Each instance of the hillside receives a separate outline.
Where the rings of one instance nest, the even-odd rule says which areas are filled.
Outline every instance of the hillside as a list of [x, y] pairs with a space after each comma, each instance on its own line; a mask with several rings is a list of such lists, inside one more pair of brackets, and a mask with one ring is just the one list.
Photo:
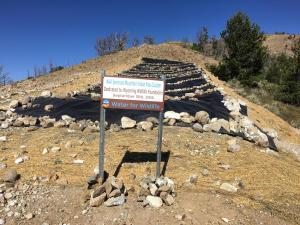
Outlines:
[[[0, 211], [0, 219], [5, 218], [7, 224], [23, 223], [32, 224], [57, 224], [61, 223], [82, 224], [88, 222], [92, 224], [134, 224], [294, 224], [300, 223], [300, 132], [285, 121], [264, 108], [251, 102], [239, 95], [224, 82], [220, 80], [204, 69], [205, 63], [216, 63], [214, 59], [209, 58], [175, 44], [162, 44], [158, 45], [145, 45], [86, 61], [72, 67], [44, 76], [18, 82], [0, 89], [0, 166], [0, 196], [0, 203], [4, 207]], [[107, 119], [105, 171], [123, 181], [128, 194], [126, 202], [114, 207], [92, 207], [91, 202], [95, 193], [101, 189], [98, 184], [91, 193], [86, 188], [86, 182], [97, 168], [99, 139], [99, 94], [100, 72], [103, 68], [110, 75], [122, 75], [155, 78], [162, 74], [167, 76], [165, 111], [163, 147], [162, 174], [172, 180], [176, 191], [172, 198], [175, 202], [157, 209], [148, 206], [144, 199], [138, 203], [144, 180], [155, 171], [155, 150], [157, 134], [157, 123], [153, 117], [156, 113], [120, 111], [108, 111]], [[21, 176], [20, 180], [7, 181], [7, 174], [14, 168]], [[123, 115], [135, 120], [134, 126], [125, 126], [120, 119]], [[146, 181], [147, 188], [152, 187], [150, 181]], [[118, 189], [120, 198], [122, 188]]]
[[266, 37], [265, 44], [268, 48], [271, 54], [277, 55], [281, 53], [285, 53], [289, 55], [293, 54], [292, 53], [291, 50], [292, 44], [293, 46], [294, 41], [300, 38], [300, 35], [279, 34], [267, 34]]

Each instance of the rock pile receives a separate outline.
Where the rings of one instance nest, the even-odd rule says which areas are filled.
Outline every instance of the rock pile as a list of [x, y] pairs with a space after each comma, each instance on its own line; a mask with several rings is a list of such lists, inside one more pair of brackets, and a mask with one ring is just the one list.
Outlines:
[[127, 191], [126, 190], [123, 182], [122, 179], [117, 178], [113, 176], [107, 179], [104, 183], [97, 188], [91, 192], [90, 201], [90, 206], [94, 207], [98, 207], [104, 204], [104, 205], [108, 207], [121, 205], [125, 203], [126, 199], [125, 195], [127, 195]]
[[137, 194], [137, 200], [138, 202], [142, 202], [144, 207], [145, 206], [149, 205], [152, 207], [156, 208], [160, 208], [163, 204], [164, 203], [168, 206], [173, 205], [175, 201], [174, 197], [176, 196], [176, 193], [174, 189], [174, 181], [169, 178], [165, 177], [161, 177], [157, 178], [150, 176], [146, 176], [141, 180], [140, 184], [140, 188]]

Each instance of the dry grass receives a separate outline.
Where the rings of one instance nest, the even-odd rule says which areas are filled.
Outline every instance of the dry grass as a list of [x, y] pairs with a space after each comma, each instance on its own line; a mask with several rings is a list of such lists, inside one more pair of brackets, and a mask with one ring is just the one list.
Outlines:
[[291, 48], [293, 45], [294, 41], [300, 38], [300, 35], [296, 35], [295, 39], [293, 36], [294, 35], [283, 34], [279, 34], [281, 35], [266, 35], [266, 39], [265, 44], [268, 48], [271, 54], [276, 55], [283, 53], [290, 55], [292, 54]]
[[[300, 204], [300, 163], [291, 156], [281, 153], [278, 157], [266, 154], [262, 149], [253, 144], [240, 139], [241, 151], [235, 154], [226, 152], [227, 141], [233, 137], [211, 133], [196, 133], [189, 128], [165, 127], [163, 149], [170, 152], [170, 157], [167, 166], [166, 175], [174, 179], [179, 186], [192, 174], [199, 174], [199, 181], [194, 190], [203, 191], [214, 190], [219, 191], [216, 181], [226, 181], [231, 183], [240, 178], [246, 185], [246, 189], [241, 189], [235, 194], [222, 193], [228, 196], [236, 203], [258, 208], [265, 208], [281, 215], [287, 220], [300, 222], [299, 214], [297, 214]], [[6, 156], [8, 168], [16, 168], [24, 179], [31, 179], [34, 175], [45, 176], [56, 173], [60, 176], [60, 180], [66, 179], [70, 184], [78, 186], [85, 185], [87, 177], [91, 175], [98, 160], [98, 148], [99, 140], [98, 133], [83, 133], [79, 132], [69, 133], [63, 128], [49, 128], [31, 132], [27, 132], [23, 129], [7, 134], [9, 141], [5, 144], [6, 150], [0, 153], [1, 157]], [[116, 133], [106, 133], [106, 170], [112, 175], [122, 160], [126, 151], [135, 152], [155, 152], [157, 130], [146, 132], [135, 130], [126, 130]], [[129, 174], [133, 173], [140, 177], [150, 170], [153, 174], [155, 170], [155, 162], [145, 162], [143, 163], [124, 163], [120, 168], [119, 176], [125, 179], [126, 186], [137, 185], [129, 179]], [[20, 145], [26, 145], [26, 153], [31, 159], [19, 165], [14, 165], [14, 155], [20, 151]], [[43, 147], [59, 146], [63, 149], [57, 153], [42, 154]], [[70, 155], [77, 152], [77, 158], [85, 161], [84, 165], [76, 165], [72, 164], [73, 159]], [[231, 169], [226, 171], [218, 167], [221, 162], [231, 165]], [[200, 174], [205, 167], [210, 171], [209, 177], [204, 177]], [[66, 141], [71, 141], [75, 146], [69, 149], [64, 147]], [[55, 159], [63, 160], [63, 164], [54, 164]], [[85, 141], [82, 146], [77, 143], [80, 139]], [[1, 170], [0, 175], [5, 172]], [[198, 155], [193, 154], [198, 151]]]

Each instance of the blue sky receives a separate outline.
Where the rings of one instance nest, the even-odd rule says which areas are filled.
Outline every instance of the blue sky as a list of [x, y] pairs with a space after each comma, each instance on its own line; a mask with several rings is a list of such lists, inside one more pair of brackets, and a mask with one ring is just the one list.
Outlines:
[[15, 81], [26, 78], [28, 70], [32, 73], [34, 67], [45, 65], [51, 61], [55, 64], [64, 66], [71, 65], [96, 56], [94, 45], [96, 38], [107, 35], [112, 32], [129, 32], [131, 38], [136, 37], [141, 38], [147, 34], [155, 36], [157, 43], [166, 40], [180, 40], [185, 37], [193, 40], [200, 27], [207, 26], [210, 34], [218, 36], [225, 26], [227, 19], [239, 10], [248, 14], [253, 22], [257, 22], [265, 33], [272, 33], [278, 31], [284, 31], [290, 33], [300, 33], [300, 1], [294, 0], [281, 1], [277, 0], [218, 0], [213, 1], [173, 0], [150, 0], [146, 1], [140, 0], [115, 1], [63, 0], [0, 0], [0, 64], [4, 65], [6, 70]]

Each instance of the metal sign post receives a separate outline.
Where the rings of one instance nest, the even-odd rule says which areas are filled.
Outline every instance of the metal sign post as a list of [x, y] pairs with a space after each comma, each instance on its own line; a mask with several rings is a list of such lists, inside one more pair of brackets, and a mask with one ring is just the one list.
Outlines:
[[[99, 123], [100, 129], [100, 134], [99, 153], [99, 176], [100, 182], [101, 184], [104, 180], [104, 157], [105, 151], [104, 153], [105, 141], [105, 109], [103, 106], [103, 100], [101, 97], [100, 108], [100, 125]], [[101, 84], [103, 83], [103, 79], [106, 73], [104, 69], [102, 72], [101, 70]], [[102, 89], [101, 87], [101, 92], [103, 93]]]
[[[157, 158], [156, 173], [156, 177], [160, 177], [161, 173], [160, 167], [161, 161], [161, 153], [162, 145], [163, 127], [163, 108], [159, 113], [159, 124], [158, 133], [157, 150]], [[165, 75], [162, 75], [161, 78], [164, 83], [165, 83], [165, 79], [166, 79]]]
[[153, 79], [146, 79], [134, 78], [111, 76], [106, 76], [105, 71], [101, 71], [101, 89], [100, 122], [100, 132], [99, 155], [99, 178], [101, 183], [104, 182], [105, 176], [104, 178], [105, 137], [105, 116], [106, 108], [116, 109], [139, 110], [159, 111], [159, 126], [158, 130], [157, 153], [156, 178], [160, 176], [161, 151], [162, 147], [163, 123], [164, 96], [165, 86], [165, 76], [161, 76], [161, 80]]

